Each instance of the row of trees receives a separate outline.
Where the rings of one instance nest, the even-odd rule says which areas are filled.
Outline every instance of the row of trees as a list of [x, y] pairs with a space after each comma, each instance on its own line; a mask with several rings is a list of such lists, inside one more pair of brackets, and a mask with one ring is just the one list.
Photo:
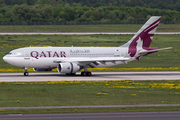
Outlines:
[[137, 6], [149, 8], [167, 9], [172, 10], [180, 11], [180, 0], [0, 0], [0, 4], [1, 6], [10, 5], [15, 5], [15, 4], [19, 5], [23, 4], [30, 5], [35, 5], [40, 4], [38, 5], [43, 5], [47, 4], [53, 6], [72, 6], [70, 7], [79, 6], [98, 7], [103, 6], [117, 6], [119, 7], [124, 6], [133, 7]]
[[[25, 4], [17, 5], [17, 4], [13, 6], [11, 5], [6, 5], [0, 8], [0, 22], [17, 22], [21, 21], [32, 22], [37, 21], [35, 22], [42, 21], [54, 21], [58, 22], [63, 21], [127, 21], [142, 20], [146, 20], [151, 16], [162, 16], [162, 20], [167, 21], [176, 21], [180, 20], [180, 12], [178, 11], [174, 11], [162, 9], [155, 9], [143, 7], [135, 6], [137, 7], [127, 7], [123, 6], [119, 7], [115, 6], [107, 6], [93, 7], [81, 6], [77, 3], [72, 3], [72, 7], [68, 5], [66, 6], [61, 5], [59, 6], [42, 4], [42, 1], [51, 2], [49, 1], [53, 2], [53, 0], [41, 0], [35, 1], [37, 0], [33, 0], [31, 1], [41, 2], [41, 4], [31, 5]], [[57, 0], [56, 0], [56, 2], [61, 2]], [[8, 1], [12, 1], [14, 0], [10, 0]], [[62, 0], [61, 1], [64, 3]], [[106, 1], [108, 0], [103, 0]]]

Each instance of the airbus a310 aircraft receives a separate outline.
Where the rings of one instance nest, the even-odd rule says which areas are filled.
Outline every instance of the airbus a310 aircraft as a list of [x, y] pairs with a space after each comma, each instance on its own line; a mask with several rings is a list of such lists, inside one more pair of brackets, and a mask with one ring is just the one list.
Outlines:
[[68, 75], [75, 75], [78, 70], [84, 69], [84, 71], [80, 73], [83, 76], [92, 76], [91, 72], [87, 71], [87, 68], [92, 68], [105, 67], [126, 63], [135, 60], [139, 60], [140, 57], [159, 51], [159, 50], [170, 49], [170, 47], [168, 48], [156, 49], [158, 48], [151, 48], [149, 47], [161, 18], [160, 16], [153, 16], [146, 22], [136, 34], [132, 37], [130, 41], [123, 45], [118, 47], [27, 47], [13, 50], [10, 53], [3, 57], [3, 60], [10, 64], [17, 66], [22, 67], [25, 69], [24, 76], [28, 76], [27, 68], [33, 68], [35, 72], [36, 71], [50, 71], [54, 68], [57, 68], [59, 73], [64, 73]]

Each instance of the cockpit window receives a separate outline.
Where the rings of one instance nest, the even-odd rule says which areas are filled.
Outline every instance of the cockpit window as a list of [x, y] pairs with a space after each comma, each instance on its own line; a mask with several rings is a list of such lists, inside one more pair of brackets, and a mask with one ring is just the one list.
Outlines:
[[6, 55], [13, 56], [18, 56], [23, 55], [21, 53], [17, 52], [11, 52]]
[[12, 53], [8, 53], [8, 55], [12, 55]]

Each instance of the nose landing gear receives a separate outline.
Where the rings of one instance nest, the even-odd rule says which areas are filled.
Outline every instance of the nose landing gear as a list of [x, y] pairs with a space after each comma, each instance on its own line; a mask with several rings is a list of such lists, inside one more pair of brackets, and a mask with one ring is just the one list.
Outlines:
[[24, 71], [25, 69], [24, 76], [28, 76], [30, 74], [27, 72], [27, 68], [25, 66]]

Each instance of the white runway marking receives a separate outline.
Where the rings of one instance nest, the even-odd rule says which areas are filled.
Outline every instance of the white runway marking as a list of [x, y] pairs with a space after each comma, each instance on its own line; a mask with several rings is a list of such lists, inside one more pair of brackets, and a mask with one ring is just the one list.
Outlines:
[[[0, 35], [86, 35], [101, 34], [110, 34], [114, 35], [113, 34], [115, 35], [116, 34], [118, 35], [123, 34], [121, 35], [126, 34], [136, 34], [136, 32], [0, 32]], [[180, 34], [180, 32], [157, 32], [154, 34]]]
[[80, 76], [80, 72], [79, 74], [78, 72], [76, 76], [67, 76], [63, 74], [55, 73], [29, 73], [29, 76], [24, 76], [23, 73], [0, 73], [0, 82], [14, 82], [19, 81], [23, 82], [40, 81], [60, 81], [64, 80], [71, 81], [77, 80], [82, 81], [86, 81], [90, 80], [94, 81], [103, 80], [123, 80], [127, 79], [134, 80], [175, 80], [179, 79], [180, 81], [180, 72], [94, 72], [92, 74], [94, 75], [90, 76]]

